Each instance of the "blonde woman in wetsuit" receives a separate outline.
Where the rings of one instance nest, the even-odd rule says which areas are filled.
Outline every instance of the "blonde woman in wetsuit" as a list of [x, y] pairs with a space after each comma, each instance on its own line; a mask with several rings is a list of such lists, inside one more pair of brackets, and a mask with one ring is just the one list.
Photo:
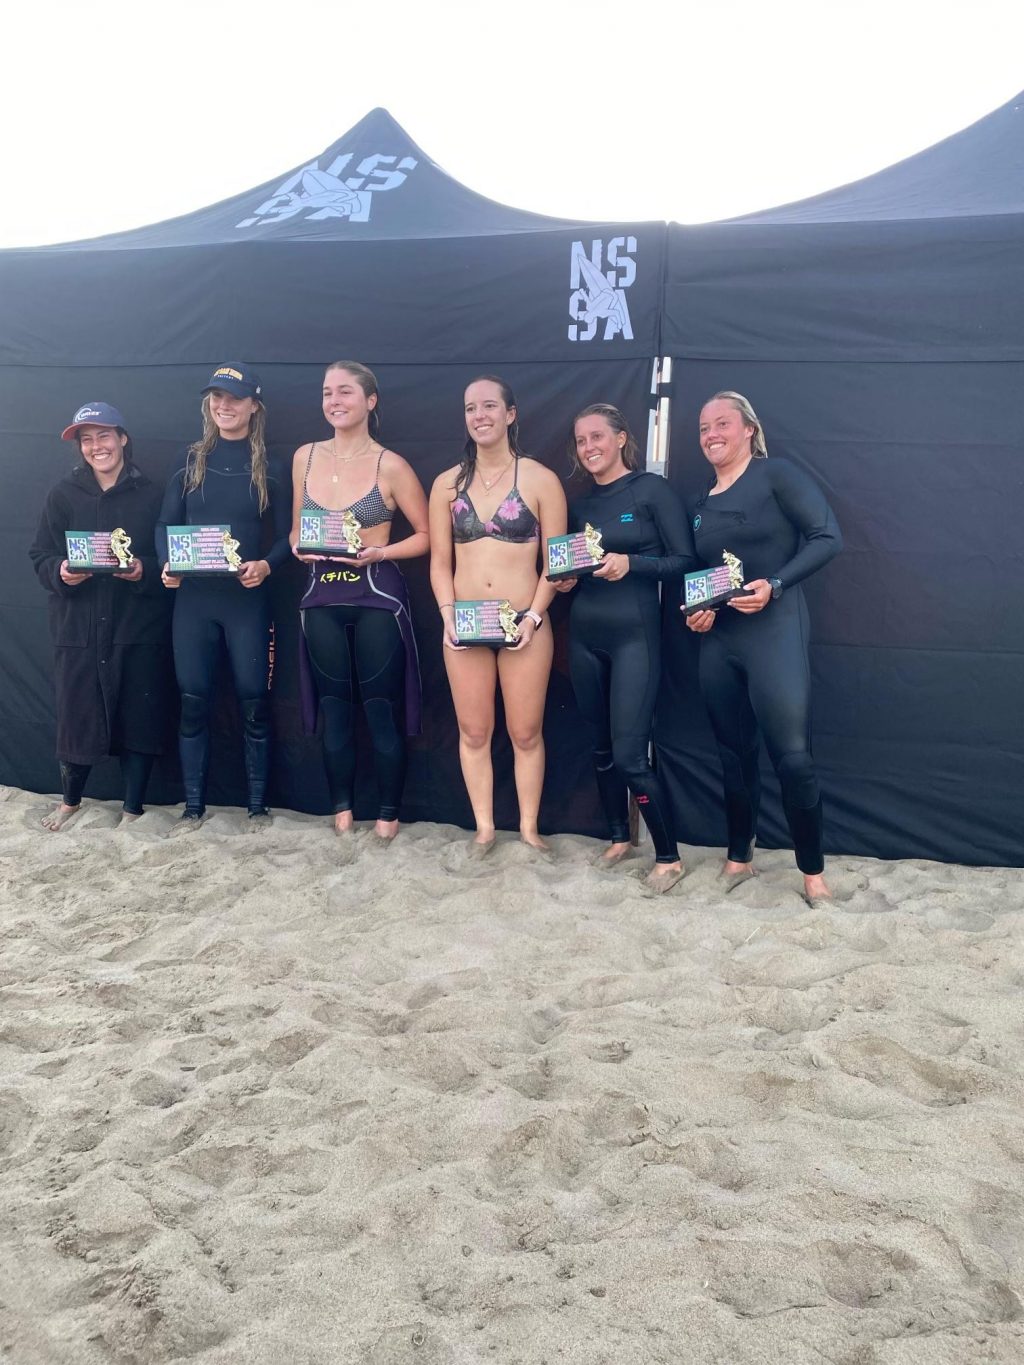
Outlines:
[[[301, 602], [300, 685], [304, 730], [315, 733], [318, 710], [323, 718], [323, 750], [336, 833], [352, 830], [355, 763], [353, 712], [356, 685], [371, 735], [378, 792], [375, 837], [386, 844], [396, 836], [406, 768], [406, 737], [420, 733], [420, 677], [405, 580], [395, 561], [415, 558], [428, 552], [427, 499], [412, 466], [377, 440], [380, 429], [379, 389], [374, 374], [358, 361], [332, 363], [323, 377], [323, 413], [333, 429], [332, 439], [304, 444], [294, 454], [292, 552], [310, 566], [309, 580]], [[352, 556], [318, 557], [297, 552], [302, 513], [313, 511], [352, 512], [363, 547]], [[392, 544], [391, 521], [397, 507], [412, 528], [412, 534]]]
[[[553, 472], [520, 452], [516, 402], [508, 385], [492, 375], [473, 380], [463, 395], [468, 436], [461, 462], [436, 478], [430, 497], [431, 583], [443, 621], [443, 651], [460, 733], [460, 761], [476, 824], [472, 850], [481, 857], [493, 848], [495, 837], [491, 743], [494, 727], [496, 686], [500, 683], [508, 731], [513, 748], [521, 840], [536, 849], [547, 849], [538, 832], [538, 815], [544, 776], [543, 712], [553, 653], [551, 629], [546, 616], [554, 589], [539, 573], [538, 554], [547, 537], [565, 534], [566, 505], [561, 483]], [[519, 643], [499, 650], [458, 645], [453, 604], [457, 600], [507, 600], [521, 617]]]

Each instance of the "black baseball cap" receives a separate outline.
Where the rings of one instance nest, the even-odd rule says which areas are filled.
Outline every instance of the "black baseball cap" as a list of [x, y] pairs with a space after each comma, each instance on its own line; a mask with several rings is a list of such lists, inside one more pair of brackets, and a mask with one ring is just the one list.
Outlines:
[[232, 362], [221, 365], [217, 368], [202, 391], [203, 395], [213, 390], [221, 390], [239, 397], [260, 398], [262, 390], [260, 380], [254, 369], [242, 362]]

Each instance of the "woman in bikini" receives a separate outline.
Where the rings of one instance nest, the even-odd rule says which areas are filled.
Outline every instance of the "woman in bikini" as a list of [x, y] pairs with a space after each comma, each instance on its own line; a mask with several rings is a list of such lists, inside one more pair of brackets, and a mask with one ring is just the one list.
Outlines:
[[[355, 759], [353, 720], [354, 692], [358, 689], [373, 743], [378, 793], [377, 838], [386, 843], [396, 836], [406, 765], [406, 737], [420, 733], [420, 678], [405, 581], [395, 561], [417, 557], [428, 552], [427, 502], [418, 479], [408, 462], [379, 443], [380, 403], [376, 378], [366, 366], [350, 360], [330, 364], [323, 381], [323, 409], [334, 438], [301, 446], [293, 457], [293, 554], [310, 565], [308, 587], [300, 603], [303, 646], [300, 651], [303, 720], [307, 733], [315, 732], [318, 710], [323, 719], [323, 750], [336, 831], [340, 834], [352, 830]], [[299, 552], [303, 513], [342, 512], [363, 545], [351, 555], [318, 556]], [[401, 541], [390, 543], [391, 522], [396, 508], [402, 512], [413, 532]]]
[[[508, 385], [492, 375], [473, 380], [465, 391], [465, 417], [468, 433], [462, 460], [435, 479], [430, 500], [431, 584], [443, 621], [444, 657], [460, 732], [460, 760], [477, 828], [472, 847], [478, 857], [492, 850], [495, 838], [491, 744], [494, 726], [496, 685], [500, 682], [514, 762], [522, 841], [537, 849], [547, 848], [537, 829], [544, 774], [543, 713], [553, 653], [552, 634], [545, 618], [554, 590], [538, 571], [538, 554], [542, 540], [565, 533], [567, 502], [556, 474], [519, 451], [516, 401]], [[455, 600], [495, 600], [511, 602], [519, 618], [518, 644], [498, 649], [460, 646], [455, 629]]]

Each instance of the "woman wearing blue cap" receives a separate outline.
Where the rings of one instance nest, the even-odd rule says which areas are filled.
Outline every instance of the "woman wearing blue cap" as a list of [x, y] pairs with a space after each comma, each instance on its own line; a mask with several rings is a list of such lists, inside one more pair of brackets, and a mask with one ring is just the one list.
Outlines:
[[[241, 708], [250, 819], [266, 819], [270, 748], [270, 681], [273, 627], [266, 578], [289, 557], [290, 500], [288, 487], [269, 467], [265, 444], [265, 413], [258, 376], [250, 366], [236, 362], [217, 367], [203, 391], [203, 435], [187, 451], [185, 464], [170, 478], [156, 530], [165, 586], [177, 589], [173, 622], [174, 661], [181, 698], [180, 752], [186, 798], [182, 821], [197, 825], [204, 815], [210, 752], [209, 713], [221, 643], [226, 647]], [[216, 526], [229, 527], [228, 563], [236, 569], [218, 576], [191, 577], [170, 572], [167, 527]]]
[[[111, 753], [119, 755], [124, 781], [123, 820], [132, 820], [142, 814], [145, 791], [155, 756], [164, 751], [170, 701], [170, 651], [168, 602], [162, 589], [153, 533], [160, 506], [160, 490], [135, 467], [124, 417], [108, 403], [83, 404], [61, 436], [77, 443], [83, 460], [47, 496], [30, 556], [40, 581], [49, 594], [50, 623], [55, 649], [57, 748], [62, 790], [61, 803], [41, 821], [46, 829], [57, 832], [79, 811], [85, 784], [94, 763]], [[67, 533], [79, 532], [113, 564], [115, 537], [124, 569], [102, 572], [70, 567]]]

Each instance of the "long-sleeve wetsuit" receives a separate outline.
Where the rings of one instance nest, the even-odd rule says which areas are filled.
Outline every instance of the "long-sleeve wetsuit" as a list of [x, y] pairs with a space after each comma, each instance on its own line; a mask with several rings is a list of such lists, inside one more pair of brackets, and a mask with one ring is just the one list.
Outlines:
[[758, 731], [763, 735], [780, 782], [798, 867], [807, 875], [823, 871], [821, 800], [810, 747], [809, 617], [799, 583], [839, 553], [842, 543], [838, 525], [820, 488], [802, 471], [788, 460], [754, 458], [734, 484], [719, 494], [704, 493], [692, 506], [692, 524], [697, 555], [705, 566], [719, 566], [726, 549], [743, 561], [745, 580], [779, 579], [784, 592], [758, 613], [744, 614], [725, 604], [718, 612], [712, 629], [701, 636], [700, 685], [709, 712], [723, 766], [730, 861], [747, 862], [751, 856], [759, 806]]
[[598, 787], [613, 843], [629, 840], [627, 786], [634, 794], [650, 831], [658, 863], [673, 863], [678, 857], [673, 817], [664, 787], [650, 766], [648, 748], [660, 676], [661, 617], [658, 582], [677, 579], [695, 566], [693, 543], [684, 506], [665, 480], [653, 474], [631, 472], [609, 484], [597, 485], [570, 505], [569, 530], [582, 531], [587, 522], [601, 532], [604, 550], [629, 555], [630, 572], [614, 583], [593, 577], [581, 577], [572, 597], [569, 652], [571, 677], [580, 711], [590, 731]]
[[[175, 668], [182, 699], [179, 741], [186, 795], [186, 815], [202, 815], [209, 756], [209, 710], [220, 643], [225, 642], [242, 711], [250, 813], [257, 814], [265, 808], [270, 739], [268, 684], [272, 620], [267, 583], [248, 589], [233, 577], [184, 579], [174, 595], [173, 638]], [[186, 467], [176, 471], [168, 484], [157, 528], [157, 549], [161, 564], [167, 562], [167, 527], [171, 525], [229, 525], [242, 562], [265, 559], [272, 571], [288, 560], [291, 513], [290, 485], [274, 471], [267, 471], [268, 516], [273, 542], [265, 554], [261, 552], [263, 529], [257, 491], [253, 484], [249, 440], [220, 440], [209, 454], [202, 486], [185, 492]]]

